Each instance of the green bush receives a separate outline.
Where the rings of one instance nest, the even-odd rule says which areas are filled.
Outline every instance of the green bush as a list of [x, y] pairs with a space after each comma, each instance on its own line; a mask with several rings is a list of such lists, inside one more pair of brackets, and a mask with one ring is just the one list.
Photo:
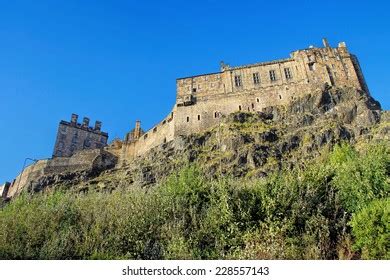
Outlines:
[[385, 198], [387, 199], [374, 200], [358, 212], [354, 214], [351, 223], [353, 235], [355, 236], [355, 240], [354, 248], [361, 251], [363, 259], [390, 259], [390, 198]]
[[273, 174], [264, 179], [254, 180], [225, 178], [207, 179], [196, 166], [186, 167], [155, 188], [146, 190], [133, 187], [108, 193], [92, 192], [81, 194], [70, 191], [49, 191], [32, 195], [22, 194], [0, 210], [0, 259], [292, 259], [389, 258], [389, 176], [390, 164], [389, 147], [385, 145], [370, 145], [358, 151], [347, 145], [341, 145], [332, 152], [305, 165]]

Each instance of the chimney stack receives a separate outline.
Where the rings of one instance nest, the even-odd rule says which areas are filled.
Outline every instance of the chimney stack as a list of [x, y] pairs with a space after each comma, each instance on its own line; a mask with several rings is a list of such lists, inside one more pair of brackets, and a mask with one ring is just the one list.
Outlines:
[[102, 123], [101, 121], [96, 121], [95, 124], [94, 130], [97, 131], [101, 131]]
[[76, 114], [72, 114], [71, 119], [71, 123], [73, 124], [77, 124], [78, 119], [78, 115]]
[[90, 119], [88, 117], [84, 117], [83, 120], [83, 127], [89, 127], [89, 123]]
[[322, 39], [323, 45], [325, 48], [329, 48], [330, 46], [328, 40], [325, 38]]
[[340, 42], [338, 45], [339, 48], [346, 48], [346, 43], [344, 42]]

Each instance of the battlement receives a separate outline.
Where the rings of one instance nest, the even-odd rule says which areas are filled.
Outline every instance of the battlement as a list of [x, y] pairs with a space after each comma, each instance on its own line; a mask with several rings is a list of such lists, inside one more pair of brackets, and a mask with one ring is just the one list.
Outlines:
[[76, 114], [72, 114], [70, 122], [63, 120], [59, 123], [66, 126], [73, 127], [84, 130], [89, 132], [98, 134], [104, 136], [108, 136], [108, 133], [104, 132], [101, 131], [102, 126], [102, 122], [97, 120], [95, 123], [94, 127], [89, 126], [90, 120], [88, 117], [84, 117], [82, 123], [78, 123], [78, 117], [80, 117]]
[[197, 101], [215, 96], [222, 96], [228, 94], [235, 94], [262, 89], [271, 88], [275, 89], [275, 86], [290, 86], [297, 83], [304, 84], [310, 84], [317, 88], [319, 83], [327, 83], [331, 85], [341, 85], [356, 86], [368, 92], [368, 88], [366, 85], [357, 60], [347, 49], [345, 42], [340, 42], [337, 47], [331, 47], [327, 39], [323, 39], [323, 47], [318, 47], [310, 46], [307, 48], [294, 51], [290, 53], [290, 57], [269, 61], [236, 66], [231, 66], [223, 62], [220, 65], [220, 72], [198, 75], [177, 79], [177, 106], [187, 106], [194, 105]]
[[69, 157], [73, 155], [77, 151], [90, 149], [101, 148], [105, 147], [107, 145], [108, 137], [108, 133], [101, 131], [102, 125], [102, 121], [96, 121], [94, 127], [89, 127], [90, 120], [88, 117], [84, 117], [82, 123], [78, 122], [78, 114], [72, 114], [70, 122], [62, 120], [59, 125], [56, 143], [54, 148], [53, 157]]

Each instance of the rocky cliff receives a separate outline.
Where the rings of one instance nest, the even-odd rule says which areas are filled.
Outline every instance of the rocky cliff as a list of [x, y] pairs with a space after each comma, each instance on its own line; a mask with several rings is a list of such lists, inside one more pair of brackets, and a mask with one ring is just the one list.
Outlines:
[[150, 187], [162, 180], [168, 175], [189, 164], [196, 164], [210, 177], [221, 175], [255, 178], [264, 177], [273, 172], [299, 164], [303, 164], [304, 160], [315, 157], [327, 151], [334, 145], [344, 141], [355, 144], [371, 141], [389, 141], [390, 123], [390, 112], [382, 111], [379, 103], [363, 92], [352, 88], [325, 87], [317, 92], [295, 98], [288, 106], [269, 107], [260, 112], [238, 112], [223, 117], [217, 126], [201, 134], [181, 137], [150, 150], [145, 156], [137, 158], [130, 162], [121, 162], [115, 165], [116, 159], [106, 155], [99, 157], [99, 163], [96, 168], [92, 165], [85, 170], [61, 170], [43, 175], [25, 184], [35, 191], [50, 187], [72, 188], [81, 192], [89, 189], [108, 190], [120, 187], [140, 186]]

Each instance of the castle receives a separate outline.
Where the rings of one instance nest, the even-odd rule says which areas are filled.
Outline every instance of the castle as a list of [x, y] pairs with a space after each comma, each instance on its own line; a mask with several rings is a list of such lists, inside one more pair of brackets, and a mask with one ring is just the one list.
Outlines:
[[52, 160], [41, 160], [25, 169], [12, 183], [0, 186], [1, 196], [9, 198], [21, 191], [26, 186], [30, 186], [44, 176], [51, 176], [55, 179], [58, 174], [70, 172], [102, 170], [110, 168], [119, 163], [124, 164], [145, 153], [151, 149], [174, 139], [179, 136], [202, 132], [218, 124], [222, 116], [238, 111], [245, 111], [249, 112], [260, 111], [268, 107], [288, 104], [300, 95], [311, 94], [323, 89], [325, 85], [341, 87], [350, 87], [370, 93], [368, 89], [357, 58], [349, 52], [344, 42], [339, 43], [336, 48], [332, 48], [326, 39], [323, 39], [323, 47], [319, 48], [311, 46], [305, 49], [293, 51], [289, 58], [235, 67], [222, 63], [220, 72], [176, 79], [177, 91], [176, 102], [170, 113], [159, 123], [147, 131], [142, 130], [140, 121], [136, 122], [135, 128], [128, 133], [124, 140], [115, 140], [107, 146], [108, 134], [101, 131], [101, 122], [97, 121], [94, 127], [89, 127], [89, 119], [85, 117], [82, 124], [78, 124], [78, 116], [73, 114], [70, 122], [61, 121], [59, 127]]
[[290, 54], [290, 58], [233, 67], [222, 62], [220, 72], [181, 78], [176, 80], [177, 90], [176, 103], [170, 113], [161, 122], [145, 132], [141, 128], [138, 120], [135, 129], [128, 133], [121, 146], [120, 157], [123, 161], [130, 160], [135, 157], [143, 154], [152, 148], [171, 140], [180, 135], [187, 135], [203, 131], [218, 124], [220, 117], [238, 111], [260, 111], [266, 107], [287, 104], [299, 95], [312, 93], [321, 88], [326, 84], [341, 87], [353, 87], [370, 94], [364, 78], [357, 57], [349, 52], [344, 42], [339, 43], [337, 48], [332, 48], [326, 39], [323, 39], [323, 47], [319, 48], [311, 46], [305, 49], [295, 51]]

